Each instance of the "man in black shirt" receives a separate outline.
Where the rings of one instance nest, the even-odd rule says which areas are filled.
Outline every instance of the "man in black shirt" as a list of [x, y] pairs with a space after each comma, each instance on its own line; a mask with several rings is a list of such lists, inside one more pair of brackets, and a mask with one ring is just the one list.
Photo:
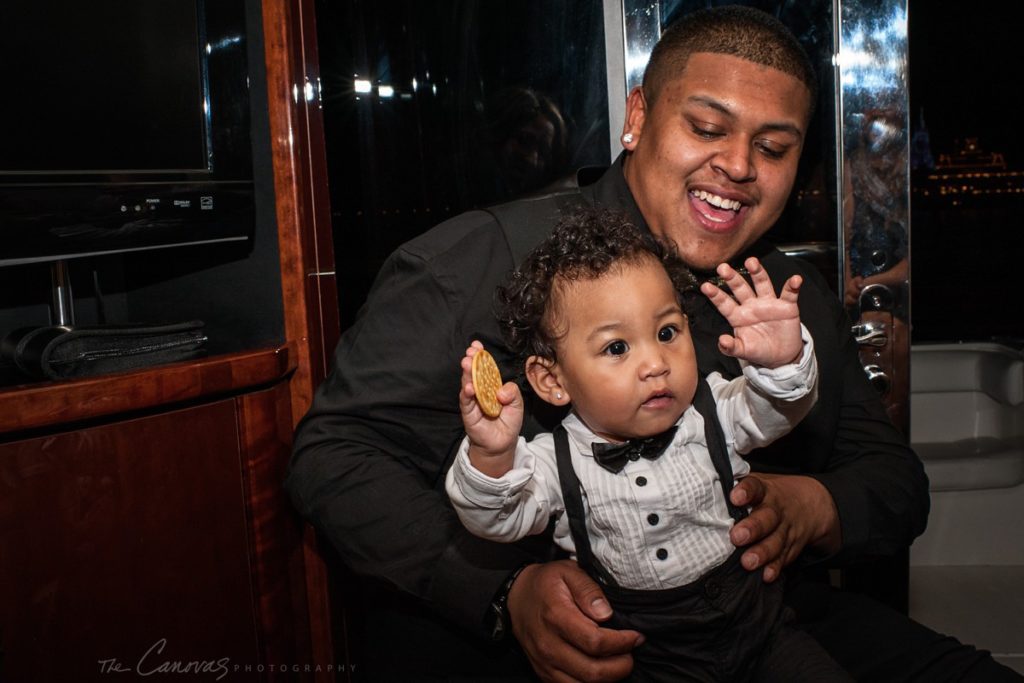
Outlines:
[[[371, 578], [364, 673], [372, 680], [532, 680], [525, 659], [543, 680], [613, 681], [628, 675], [641, 634], [599, 627], [611, 614], [599, 588], [573, 562], [552, 559], [550, 544], [506, 545], [479, 540], [463, 529], [445, 497], [442, 483], [463, 432], [458, 406], [459, 362], [469, 341], [479, 338], [494, 355], [506, 378], [520, 373], [501, 338], [492, 308], [494, 288], [555, 223], [561, 211], [581, 203], [622, 210], [637, 224], [674, 242], [684, 260], [698, 273], [755, 254], [777, 283], [802, 274], [801, 317], [814, 337], [821, 378], [818, 404], [788, 437], [749, 457], [756, 472], [736, 485], [731, 500], [753, 511], [731, 531], [746, 569], [764, 568], [765, 580], [776, 580], [786, 567], [788, 595], [802, 625], [858, 678], [951, 680], [997, 666], [983, 653], [929, 631], [883, 606], [802, 578], [804, 566], [825, 560], [834, 565], [905, 549], [926, 525], [929, 487], [920, 462], [888, 419], [860, 366], [848, 319], [821, 277], [804, 263], [783, 255], [761, 239], [782, 213], [794, 180], [814, 97], [814, 71], [790, 33], [768, 15], [746, 8], [722, 8], [688, 15], [668, 29], [651, 56], [642, 87], [629, 94], [621, 157], [595, 184], [580, 189], [457, 216], [398, 249], [385, 263], [359, 318], [337, 346], [333, 369], [299, 428], [287, 486], [296, 504], [356, 574]], [[710, 306], [694, 318], [693, 334], [701, 370], [736, 377], [740, 368], [715, 348], [726, 323]], [[524, 435], [551, 430], [559, 419], [539, 403], [527, 405]]]

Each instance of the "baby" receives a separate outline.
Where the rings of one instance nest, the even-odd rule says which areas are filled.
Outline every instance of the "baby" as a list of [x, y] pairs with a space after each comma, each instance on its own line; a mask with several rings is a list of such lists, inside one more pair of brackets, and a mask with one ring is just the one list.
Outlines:
[[480, 537], [507, 542], [545, 531], [554, 517], [554, 541], [600, 583], [615, 611], [609, 625], [643, 632], [646, 640], [634, 653], [636, 681], [723, 680], [850, 680], [811, 638], [786, 626], [780, 584], [764, 584], [760, 571], [743, 570], [728, 532], [746, 513], [728, 501], [733, 482], [750, 471], [741, 456], [784, 435], [807, 414], [816, 399], [817, 373], [812, 340], [798, 318], [799, 275], [789, 279], [777, 296], [768, 275], [755, 258], [745, 262], [753, 285], [725, 263], [717, 270], [730, 295], [712, 282], [699, 286], [735, 331], [718, 339], [721, 352], [739, 359], [744, 374], [728, 382], [717, 373], [700, 377], [680, 293], [694, 291], [695, 279], [670, 250], [617, 214], [585, 209], [566, 217], [499, 290], [500, 316], [510, 349], [524, 359], [525, 377], [533, 391], [547, 403], [572, 408], [553, 434], [541, 434], [529, 442], [519, 436], [524, 411], [519, 386], [509, 381], [498, 392], [501, 414], [487, 418], [477, 403], [471, 377], [472, 358], [483, 346], [474, 340], [463, 359], [460, 404], [467, 435], [446, 478], [446, 490], [465, 527]]

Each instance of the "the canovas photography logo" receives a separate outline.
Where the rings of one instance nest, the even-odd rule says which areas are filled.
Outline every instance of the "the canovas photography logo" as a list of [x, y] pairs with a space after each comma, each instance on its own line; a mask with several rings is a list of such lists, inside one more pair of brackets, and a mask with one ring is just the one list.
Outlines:
[[159, 638], [137, 658], [128, 658], [110, 657], [97, 660], [101, 674], [130, 674], [140, 677], [154, 677], [170, 675], [179, 675], [199, 677], [205, 680], [220, 680], [231, 674], [274, 673], [315, 673], [324, 672], [333, 673], [355, 670], [355, 665], [317, 664], [256, 664], [233, 662], [230, 657], [208, 658], [195, 659], [169, 656], [171, 651], [165, 654], [168, 644], [167, 638]]
[[162, 655], [167, 646], [167, 638], [160, 638], [135, 661], [124, 660], [114, 657], [97, 660], [102, 674], [130, 673], [144, 677], [162, 674], [212, 674], [218, 681], [230, 673], [231, 661], [228, 656], [214, 659], [173, 659]]

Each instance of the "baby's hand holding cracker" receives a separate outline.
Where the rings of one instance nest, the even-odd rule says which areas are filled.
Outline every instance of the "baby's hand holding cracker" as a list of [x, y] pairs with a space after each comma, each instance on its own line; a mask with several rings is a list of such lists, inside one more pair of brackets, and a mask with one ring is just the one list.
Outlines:
[[473, 341], [462, 360], [462, 388], [460, 394], [460, 407], [466, 432], [470, 442], [470, 457], [478, 468], [477, 457], [509, 456], [513, 454], [523, 420], [523, 404], [521, 392], [514, 382], [503, 382], [495, 360], [479, 341]]

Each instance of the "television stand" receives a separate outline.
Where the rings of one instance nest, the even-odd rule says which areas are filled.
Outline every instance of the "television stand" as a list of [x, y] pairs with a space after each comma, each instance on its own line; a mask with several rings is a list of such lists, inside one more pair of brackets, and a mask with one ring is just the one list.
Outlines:
[[65, 259], [50, 263], [52, 295], [49, 325], [24, 327], [16, 329], [5, 335], [0, 343], [0, 356], [25, 374], [34, 376], [39, 374], [38, 366], [40, 350], [51, 341], [71, 331], [74, 327], [74, 307], [69, 270]]
[[51, 263], [52, 302], [51, 311], [51, 323], [55, 326], [63, 327], [69, 330], [74, 326], [74, 306], [70, 275], [66, 260], [59, 260]]
[[207, 339], [202, 321], [196, 320], [174, 323], [148, 324], [108, 324], [101, 312], [99, 324], [76, 327], [70, 276], [66, 261], [59, 260], [51, 263], [52, 304], [49, 325], [20, 328], [6, 335], [0, 343], [0, 351], [5, 359], [25, 375], [41, 379], [71, 379], [85, 376], [145, 368], [154, 365], [192, 359], [204, 354]]

